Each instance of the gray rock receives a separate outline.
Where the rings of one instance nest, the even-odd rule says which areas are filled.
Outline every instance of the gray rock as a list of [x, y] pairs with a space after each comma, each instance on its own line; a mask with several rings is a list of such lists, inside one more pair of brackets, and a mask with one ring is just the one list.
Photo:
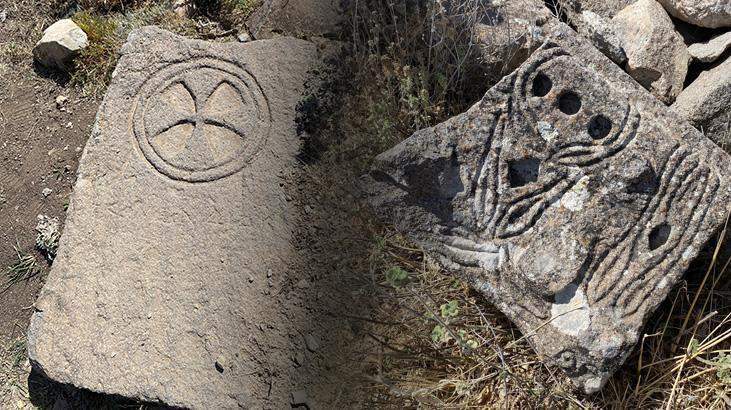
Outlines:
[[693, 59], [703, 62], [711, 62], [715, 61], [731, 47], [731, 31], [715, 37], [705, 43], [698, 43], [690, 45], [688, 48], [689, 53]]
[[688, 121], [712, 140], [727, 150], [731, 150], [731, 58], [711, 70], [704, 72], [679, 95], [672, 108], [679, 115]]
[[52, 68], [58, 68], [67, 71], [71, 70], [71, 64], [73, 59], [80, 51], [88, 46], [88, 39], [86, 33], [70, 19], [64, 19], [56, 22], [46, 29], [41, 39], [36, 45], [33, 50], [33, 54], [36, 61], [42, 65]]
[[679, 19], [698, 26], [710, 28], [731, 27], [731, 1], [727, 0], [658, 0], [670, 14]]
[[277, 396], [267, 397], [271, 388], [266, 369], [290, 369], [287, 334], [258, 331], [257, 322], [281, 323], [279, 298], [265, 296], [266, 281], [249, 282], [248, 275], [272, 271], [279, 277], [289, 268], [282, 263], [294, 257], [292, 229], [284, 217], [294, 211], [285, 200], [280, 175], [293, 174], [299, 145], [294, 119], [304, 84], [319, 57], [314, 43], [287, 37], [246, 43], [214, 43], [185, 39], [149, 26], [130, 35], [83, 155], [56, 261], [37, 303], [28, 335], [28, 354], [34, 367], [56, 381], [95, 391], [187, 408], [236, 408], [266, 402], [280, 409], [289, 403], [289, 390], [283, 386]]
[[566, 25], [561, 24], [552, 34], [552, 40], [535, 52], [520, 68], [497, 84], [473, 108], [432, 128], [422, 130], [377, 158], [372, 171], [363, 181], [372, 209], [415, 241], [448, 270], [459, 274], [507, 315], [548, 362], [563, 369], [587, 394], [598, 390], [627, 357], [638, 340], [643, 325], [721, 224], [731, 206], [731, 158], [688, 124], [678, 118]]
[[579, 26], [579, 33], [591, 41], [594, 46], [596, 47], [604, 54], [617, 64], [622, 65], [626, 62], [627, 58], [620, 39], [615, 33], [610, 21], [591, 11], [584, 11], [582, 14], [582, 20], [583, 24]]
[[473, 27], [473, 37], [481, 49], [482, 59], [489, 70], [497, 70], [501, 72], [510, 72], [518, 66], [536, 49], [541, 45], [544, 39], [543, 25], [552, 18], [550, 11], [538, 0], [513, 0], [505, 2], [496, 2], [486, 8], [484, 19]]
[[636, 1], [637, 0], [557, 0], [556, 3], [561, 5], [560, 11], [567, 13], [573, 22], [581, 20], [581, 14], [585, 11], [590, 11], [599, 15], [604, 18], [609, 19], [613, 18], [622, 9]]
[[624, 50], [628, 59], [626, 66], [627, 72], [638, 82], [664, 103], [671, 104], [682, 90], [690, 59], [687, 49], [682, 37], [675, 29], [672, 21], [660, 4], [653, 0], [640, 0], [620, 11], [612, 20], [619, 35], [622, 39]]

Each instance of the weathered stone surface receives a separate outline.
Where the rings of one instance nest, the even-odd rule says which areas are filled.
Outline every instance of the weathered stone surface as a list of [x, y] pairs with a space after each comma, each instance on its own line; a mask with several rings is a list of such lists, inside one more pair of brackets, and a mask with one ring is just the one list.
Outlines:
[[88, 46], [88, 39], [86, 33], [70, 19], [64, 19], [58, 21], [47, 28], [44, 33], [41, 39], [36, 45], [33, 50], [34, 57], [37, 62], [47, 67], [58, 68], [65, 70], [69, 70], [71, 61], [81, 50]]
[[378, 158], [364, 185], [374, 210], [416, 241], [449, 270], [462, 276], [491, 300], [522, 330], [537, 351], [563, 370], [587, 392], [596, 392], [622, 363], [637, 342], [644, 323], [725, 219], [731, 197], [731, 158], [642, 89], [624, 72], [562, 24], [548, 43], [533, 54], [517, 71], [504, 78], [468, 111], [434, 127], [420, 131]]
[[690, 59], [687, 49], [682, 37], [675, 29], [672, 21], [660, 4], [653, 0], [640, 0], [625, 8], [612, 19], [618, 33], [622, 39], [624, 50], [628, 58], [626, 69], [631, 76], [659, 99], [667, 104], [671, 104], [682, 90]]
[[679, 95], [676, 101], [672, 106], [673, 110], [700, 130], [713, 141], [727, 149], [731, 149], [731, 58], [711, 70], [704, 72]]
[[[95, 391], [192, 408], [249, 408], [264, 400], [277, 409], [288, 406], [290, 385], [272, 386], [272, 372], [285, 372], [291, 367], [288, 330], [279, 331], [281, 301], [269, 295], [267, 276], [284, 277], [287, 262], [293, 258], [291, 209], [281, 183], [294, 167], [299, 144], [295, 129], [295, 107], [300, 99], [304, 82], [318, 55], [315, 44], [289, 37], [246, 43], [213, 43], [184, 39], [152, 27], [131, 33], [82, 159], [57, 258], [33, 315], [28, 338], [28, 352], [33, 365], [55, 380]], [[267, 399], [273, 391], [286, 391], [277, 400]]]
[[637, 0], [563, 0], [557, 3], [562, 5], [561, 10], [569, 14], [572, 20], [580, 20], [578, 17], [585, 11], [591, 11], [605, 18], [610, 19], [616, 15], [620, 11]]
[[592, 44], [596, 47], [604, 54], [617, 64], [622, 65], [626, 62], [627, 58], [623, 48], [621, 40], [615, 33], [610, 21], [591, 11], [584, 11], [581, 16], [583, 24], [579, 26], [579, 33], [583, 35], [592, 42]]
[[725, 53], [727, 49], [731, 48], [731, 31], [715, 37], [705, 43], [698, 43], [690, 45], [688, 48], [689, 53], [693, 59], [703, 62], [711, 62], [716, 61], [719, 57]]
[[731, 2], [728, 0], [658, 0], [671, 15], [692, 24], [703, 27], [712, 28], [727, 27], [731, 26]]
[[552, 18], [550, 11], [544, 6], [542, 1], [534, 0], [512, 0], [507, 2], [503, 2], [486, 5], [485, 18], [474, 26], [473, 33], [476, 43], [480, 46], [484, 63], [491, 70], [498, 70], [506, 73], [515, 69], [536, 49], [542, 44], [544, 37], [543, 25]]

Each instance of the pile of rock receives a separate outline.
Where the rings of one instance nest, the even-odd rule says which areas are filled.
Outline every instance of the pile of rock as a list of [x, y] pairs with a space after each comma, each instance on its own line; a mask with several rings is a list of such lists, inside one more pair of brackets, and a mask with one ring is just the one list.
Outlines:
[[[728, 51], [731, 47], [731, 2], [724, 0], [701, 0], [692, 2], [675, 0], [637, 0], [616, 11], [601, 8], [606, 17], [611, 17], [610, 23], [628, 57], [623, 67], [639, 83], [659, 99], [717, 143], [724, 145], [729, 144], [729, 123], [731, 118], [731, 64]], [[585, 34], [581, 27], [592, 26], [585, 16], [593, 14], [589, 9], [600, 8], [592, 1], [578, 1], [573, 4], [578, 8], [583, 8], [582, 19], [577, 25], [581, 33]], [[701, 71], [700, 75], [688, 71], [691, 64], [695, 71]], [[602, 50], [601, 43], [589, 37]], [[706, 37], [706, 42], [697, 40]], [[611, 59], [620, 64], [616, 58]]]
[[[682, 1], [678, 0], [568, 0], [553, 12], [564, 17], [572, 27], [664, 104], [671, 105], [674, 111], [720, 145], [730, 145], [731, 99], [731, 65], [728, 61], [731, 48], [731, 3], [727, 0]], [[518, 0], [493, 7], [491, 14], [496, 17], [475, 26], [476, 41], [491, 52], [483, 53], [486, 60], [494, 58], [495, 38], [501, 39], [500, 32], [510, 32], [509, 38], [498, 45], [510, 50], [509, 70], [515, 68], [550, 36], [543, 2], [535, 0]]]

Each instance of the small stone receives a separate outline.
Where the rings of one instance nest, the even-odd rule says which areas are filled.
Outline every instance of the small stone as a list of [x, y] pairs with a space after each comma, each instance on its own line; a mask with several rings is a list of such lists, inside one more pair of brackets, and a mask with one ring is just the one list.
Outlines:
[[626, 62], [627, 58], [620, 39], [615, 33], [610, 21], [590, 11], [583, 11], [582, 16], [583, 24], [579, 25], [579, 33], [583, 35], [593, 43], [596, 48], [617, 64], [622, 65]]
[[710, 28], [731, 27], [731, 1], [727, 0], [658, 0], [670, 14], [679, 19], [694, 25], [702, 27]]
[[68, 72], [72, 67], [71, 62], [76, 55], [82, 50], [88, 46], [88, 39], [86, 33], [70, 19], [63, 19], [53, 24], [45, 30], [43, 36], [33, 49], [33, 54], [36, 61], [42, 65], [52, 68], [57, 68]]
[[709, 138], [727, 150], [731, 150], [731, 58], [712, 69], [703, 73], [680, 94], [671, 108], [679, 115], [705, 134]]
[[175, 14], [182, 18], [185, 18], [189, 16], [192, 7], [191, 0], [175, 0], [173, 4], [173, 10]]
[[45, 197], [46, 197], [50, 196], [53, 191], [49, 188], [44, 188], [42, 191], [42, 196]]
[[69, 99], [68, 98], [68, 97], [62, 95], [60, 95], [55, 98], [56, 107], [59, 109], [63, 108], [67, 103]]
[[316, 352], [320, 347], [320, 344], [317, 338], [311, 334], [307, 334], [305, 337], [305, 341], [307, 349], [312, 352]]
[[682, 90], [690, 59], [689, 53], [682, 37], [675, 29], [673, 22], [661, 5], [654, 0], [640, 0], [620, 11], [612, 20], [616, 30], [622, 40], [623, 47], [628, 59], [625, 70], [639, 83], [665, 104], [671, 104]]
[[692, 58], [699, 61], [707, 63], [715, 61], [731, 47], [731, 31], [715, 37], [705, 43], [695, 43], [688, 47], [688, 50]]
[[252, 41], [254, 37], [250, 34], [248, 30], [244, 29], [237, 37], [238, 41], [243, 43]]
[[307, 205], [304, 208], [306, 214], [310, 215], [313, 209], [311, 206]]
[[299, 281], [298, 282], [296, 286], [296, 287], [300, 289], [305, 289], [309, 287], [310, 286], [310, 282], [306, 279], [303, 279]]
[[309, 400], [308, 393], [304, 390], [299, 390], [291, 393], [291, 404], [294, 406], [305, 406], [309, 407]]

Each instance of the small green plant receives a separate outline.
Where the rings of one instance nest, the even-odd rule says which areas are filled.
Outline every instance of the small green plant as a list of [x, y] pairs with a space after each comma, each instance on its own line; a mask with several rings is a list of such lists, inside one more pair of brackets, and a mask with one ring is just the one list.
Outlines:
[[452, 300], [447, 303], [441, 305], [440, 310], [441, 316], [445, 318], [451, 318], [456, 317], [459, 313], [458, 301]]
[[87, 11], [83, 11], [73, 15], [72, 20], [87, 34], [89, 44], [74, 61], [75, 68], [71, 78], [73, 84], [81, 87], [87, 95], [101, 95], [106, 89], [118, 60], [118, 51], [121, 45], [121, 40], [117, 34], [118, 24], [112, 19], [107, 17], [95, 15]]
[[435, 343], [439, 343], [446, 342], [449, 338], [448, 332], [447, 331], [445, 327], [441, 325], [435, 325], [431, 332], [431, 340]]
[[41, 273], [41, 269], [37, 262], [36, 257], [30, 253], [23, 252], [18, 244], [14, 248], [18, 260], [6, 270], [7, 281], [6, 279], [6, 290], [13, 285], [30, 279]]
[[386, 282], [395, 288], [398, 288], [406, 284], [409, 280], [409, 272], [406, 271], [397, 266], [395, 266], [386, 271]]

